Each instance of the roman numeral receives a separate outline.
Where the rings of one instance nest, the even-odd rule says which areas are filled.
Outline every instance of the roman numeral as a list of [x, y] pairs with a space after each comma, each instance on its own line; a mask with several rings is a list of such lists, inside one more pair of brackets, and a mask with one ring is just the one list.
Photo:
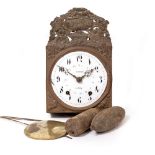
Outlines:
[[104, 82], [103, 81], [102, 76], [100, 76], [100, 83]]
[[67, 65], [70, 65], [71, 64], [71, 60], [69, 59], [67, 59]]
[[95, 89], [98, 93], [99, 91], [99, 90], [97, 86], [96, 85]]
[[92, 91], [89, 91], [88, 94], [90, 97], [92, 95]]
[[60, 83], [60, 77], [58, 76], [56, 78], [58, 83], [59, 81]]
[[69, 100], [71, 100], [71, 98], [70, 91], [66, 91], [66, 95], [70, 96], [69, 97]]
[[82, 62], [82, 56], [77, 56], [77, 62]]
[[59, 72], [64, 72], [65, 71], [64, 67], [59, 67]]
[[63, 91], [63, 85], [60, 90], [60, 93], [64, 92]]
[[91, 64], [91, 60], [89, 58], [89, 66]]
[[78, 98], [78, 103], [81, 103], [81, 97]]
[[89, 98], [88, 100], [92, 100], [92, 97], [91, 97], [93, 93], [91, 92], [93, 91], [90, 91], [88, 92]]
[[99, 69], [97, 65], [95, 68], [95, 69], [98, 73], [98, 69]]

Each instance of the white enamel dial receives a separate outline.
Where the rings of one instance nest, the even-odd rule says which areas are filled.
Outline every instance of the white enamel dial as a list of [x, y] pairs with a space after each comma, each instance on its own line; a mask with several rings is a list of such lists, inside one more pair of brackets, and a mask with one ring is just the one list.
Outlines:
[[89, 106], [98, 100], [104, 92], [106, 88], [107, 82], [107, 73], [103, 65], [99, 59], [93, 55], [87, 52], [81, 51], [76, 51], [67, 54], [60, 58], [55, 64], [52, 71], [51, 76], [51, 84], [54, 92], [60, 100], [61, 100], [66, 104], [72, 107], [82, 108], [88, 106]]

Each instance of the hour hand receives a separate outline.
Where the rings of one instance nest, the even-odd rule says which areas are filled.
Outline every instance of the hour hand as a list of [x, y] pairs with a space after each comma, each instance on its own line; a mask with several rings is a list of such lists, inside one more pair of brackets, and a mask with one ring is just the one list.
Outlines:
[[85, 71], [85, 74], [83, 74], [87, 77], [91, 76], [91, 75], [95, 68], [93, 69], [92, 69]]
[[77, 79], [77, 77], [68, 71], [68, 75], [69, 74], [76, 79]]
[[82, 78], [86, 77], [90, 77], [95, 68], [85, 71], [84, 75], [80, 78], [84, 79]]
[[76, 79], [78, 83], [81, 83], [84, 78], [86, 77], [90, 77], [95, 68], [93, 69], [92, 69], [85, 71], [84, 75], [80, 77], [77, 77]]

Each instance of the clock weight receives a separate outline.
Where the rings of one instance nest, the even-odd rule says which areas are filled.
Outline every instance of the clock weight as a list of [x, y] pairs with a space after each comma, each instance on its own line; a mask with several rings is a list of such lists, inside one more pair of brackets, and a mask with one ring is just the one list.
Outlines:
[[79, 114], [72, 118], [67, 120], [66, 123], [66, 130], [69, 135], [74, 136], [78, 136], [85, 132], [86, 131], [90, 128], [90, 123], [91, 125], [92, 120], [99, 111], [99, 109], [97, 108], [92, 108], [90, 109], [89, 109]]
[[85, 111], [67, 120], [65, 125], [66, 131], [69, 135], [74, 136], [79, 136], [89, 129], [94, 130], [98, 133], [102, 133], [113, 129], [118, 126], [125, 116], [125, 111], [122, 107], [116, 106], [113, 107], [104, 109], [100, 108], [92, 108]]

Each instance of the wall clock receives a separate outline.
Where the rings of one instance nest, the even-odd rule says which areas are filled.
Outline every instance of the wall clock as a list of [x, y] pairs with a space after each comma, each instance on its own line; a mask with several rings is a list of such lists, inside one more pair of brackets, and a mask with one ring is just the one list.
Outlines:
[[112, 46], [110, 36], [107, 29], [108, 21], [102, 18], [95, 15], [86, 9], [84, 8], [74, 8], [65, 14], [55, 18], [51, 23], [52, 28], [50, 32], [50, 37], [48, 43], [46, 47], [46, 98], [47, 112], [52, 113], [78, 113], [80, 112], [96, 106], [106, 108], [112, 106]]

